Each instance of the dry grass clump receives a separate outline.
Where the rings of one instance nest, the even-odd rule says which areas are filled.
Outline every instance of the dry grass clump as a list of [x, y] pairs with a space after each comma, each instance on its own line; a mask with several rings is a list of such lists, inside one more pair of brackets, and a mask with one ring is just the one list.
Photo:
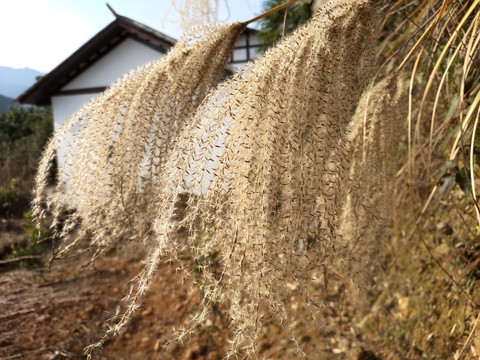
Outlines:
[[385, 17], [384, 40], [379, 52], [392, 62], [388, 65], [409, 73], [409, 99], [403, 108], [408, 109], [408, 159], [398, 174], [396, 192], [397, 203], [394, 210], [395, 219], [387, 245], [381, 253], [382, 260], [376, 275], [378, 296], [366, 323], [371, 336], [384, 347], [384, 353], [390, 357], [407, 358], [448, 358], [463, 359], [478, 358], [478, 293], [479, 266], [478, 233], [478, 152], [479, 85], [480, 73], [478, 65], [480, 38], [480, 1], [418, 1], [389, 2], [390, 9]]
[[[392, 5], [385, 16], [385, 23], [392, 23], [387, 27], [390, 31], [380, 48], [384, 56], [401, 69], [411, 72], [409, 108], [409, 164], [405, 167], [410, 177], [409, 182], [415, 182], [415, 177], [420, 177], [425, 180], [424, 186], [430, 186], [437, 181], [435, 171], [448, 160], [461, 164], [471, 171], [476, 151], [468, 146], [475, 142], [476, 130], [475, 122], [480, 99], [478, 82], [480, 78], [478, 49], [480, 45], [479, 28], [480, 14], [478, 10], [480, 1], [475, 0], [467, 1], [415, 1], [409, 2], [399, 1]], [[479, 212], [476, 211], [477, 220], [480, 221]], [[472, 171], [469, 176], [476, 177]], [[442, 163], [437, 163], [441, 156]]]
[[[73, 228], [78, 227], [78, 239], [88, 237], [92, 248], [100, 252], [113, 245], [118, 240], [145, 241], [152, 236], [152, 215], [155, 211], [155, 175], [159, 173], [175, 143], [175, 139], [206, 95], [224, 75], [226, 65], [238, 35], [243, 31], [246, 25], [236, 23], [227, 25], [213, 25], [201, 27], [186, 34], [164, 58], [133, 71], [120, 79], [102, 94], [91, 101], [69, 119], [50, 141], [41, 161], [36, 181], [35, 197], [33, 205], [36, 218], [42, 221], [47, 213], [52, 213], [54, 236], [65, 238]], [[55, 195], [50, 199], [45, 199], [45, 191], [51, 160], [60, 144], [70, 139], [70, 149], [60, 170]], [[60, 230], [59, 225], [65, 207], [75, 208], [74, 212], [68, 216]], [[73, 241], [62, 248], [55, 256], [65, 254], [77, 241]], [[42, 207], [47, 200], [47, 208]]]

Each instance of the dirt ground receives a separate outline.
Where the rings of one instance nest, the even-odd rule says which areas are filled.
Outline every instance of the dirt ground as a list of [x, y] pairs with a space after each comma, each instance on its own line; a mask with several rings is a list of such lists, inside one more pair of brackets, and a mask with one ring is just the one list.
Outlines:
[[[97, 260], [94, 267], [81, 267], [85, 260], [80, 257], [72, 260], [55, 262], [49, 272], [48, 265], [48, 251], [42, 255], [43, 265], [31, 268], [21, 267], [16, 264], [0, 264], [0, 359], [83, 359], [82, 349], [100, 337], [106, 322], [126, 290], [128, 281], [134, 278], [142, 267], [141, 257], [131, 250], [126, 249]], [[173, 327], [186, 323], [198, 307], [201, 299], [199, 291], [188, 282], [182, 283], [182, 275], [175, 270], [175, 266], [164, 264], [157, 270], [151, 290], [145, 299], [143, 306], [122, 335], [106, 343], [102, 351], [93, 358], [100, 359], [207, 359], [211, 360], [222, 359], [228, 346], [228, 319], [219, 310], [198, 334], [182, 344], [174, 343], [166, 344]], [[328, 325], [319, 329], [313, 328], [302, 321], [302, 307], [298, 305], [298, 319], [294, 331], [309, 359], [350, 359], [369, 360], [380, 359], [371, 350], [374, 346], [366, 342], [359, 328], [352, 300], [356, 297], [350, 285], [339, 281], [329, 291], [325, 315]], [[289, 337], [276, 324], [266, 324], [259, 343], [259, 358], [274, 359], [300, 359]], [[8, 251], [8, 242], [22, 243], [22, 236], [18, 226], [12, 223], [0, 235], [4, 251]]]

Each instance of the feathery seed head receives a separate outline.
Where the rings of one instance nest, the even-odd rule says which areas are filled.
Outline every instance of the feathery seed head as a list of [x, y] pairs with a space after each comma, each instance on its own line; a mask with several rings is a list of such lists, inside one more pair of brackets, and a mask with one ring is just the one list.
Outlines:
[[[176, 221], [171, 212], [181, 192], [193, 194], [181, 224], [193, 234], [188, 240], [195, 249], [195, 261], [200, 262], [214, 252], [219, 256], [219, 265], [207, 262], [199, 274], [199, 282], [206, 298], [213, 302], [220, 300], [229, 312], [233, 324], [232, 353], [253, 351], [266, 311], [271, 312], [288, 329], [292, 317], [288, 304], [294, 294], [301, 295], [310, 305], [310, 315], [313, 319], [322, 300], [312, 288], [311, 279], [314, 273], [338, 260], [336, 246], [340, 241], [338, 229], [341, 211], [347, 194], [350, 160], [348, 136], [352, 114], [364, 87], [370, 80], [374, 61], [372, 57], [375, 7], [372, 1], [334, 1], [317, 14], [309, 23], [268, 51], [263, 56], [208, 95], [192, 121], [177, 138], [176, 146], [159, 177], [158, 214], [154, 227], [162, 250], [172, 250], [181, 245], [170, 235]], [[300, 283], [294, 291], [286, 285], [292, 282]], [[199, 234], [202, 242], [200, 246], [193, 245]], [[198, 321], [206, 319], [199, 315]]]
[[177, 136], [206, 95], [221, 79], [237, 37], [246, 27], [241, 24], [203, 26], [188, 32], [164, 58], [135, 70], [124, 76], [72, 116], [51, 140], [42, 158], [36, 181], [34, 214], [41, 221], [43, 217], [44, 192], [49, 168], [56, 151], [66, 139], [71, 139], [70, 149], [59, 171], [56, 193], [47, 205], [54, 218], [54, 226], [60, 223], [61, 212], [67, 207], [76, 209], [67, 218], [62, 230], [54, 229], [57, 236], [67, 236], [75, 226], [79, 226], [78, 235], [88, 236], [93, 247], [103, 249], [112, 245], [119, 240], [152, 238], [151, 226], [155, 195], [155, 176], [168, 157]]
[[[369, 185], [350, 186], [350, 176], [366, 173], [359, 164], [358, 117], [352, 117], [363, 89], [371, 80], [374, 63], [374, 24], [376, 9], [374, 0], [333, 0], [325, 4], [308, 23], [216, 89], [211, 90], [220, 79], [236, 38], [245, 26], [240, 24], [205, 27], [187, 34], [165, 58], [128, 74], [72, 117], [66, 127], [53, 138], [44, 156], [37, 179], [35, 207], [37, 218], [42, 214], [42, 198], [49, 161], [70, 127], [79, 123], [65, 167], [61, 169], [57, 193], [49, 207], [58, 223], [63, 201], [74, 203], [76, 209], [56, 235], [66, 235], [77, 225], [79, 234], [90, 236], [90, 245], [100, 251], [126, 239], [145, 241], [150, 250], [146, 265], [128, 296], [112, 327], [99, 342], [86, 351], [92, 351], [125, 326], [140, 302], [160, 261], [168, 256], [176, 257], [188, 250], [191, 257], [191, 272], [204, 294], [203, 307], [176, 336], [181, 340], [207, 319], [213, 302], [221, 302], [229, 314], [233, 330], [229, 355], [240, 353], [253, 357], [262, 325], [268, 313], [293, 336], [291, 301], [297, 295], [306, 301], [307, 316], [316, 322], [325, 294], [316, 284], [321, 272], [327, 277], [330, 270], [339, 263], [351, 263], [353, 248], [344, 243], [350, 232], [342, 225], [349, 217], [342, 212], [357, 200], [368, 203], [368, 198], [356, 195], [357, 188], [370, 194], [374, 191]], [[367, 122], [367, 149], [388, 145], [392, 130], [384, 135], [376, 129], [390, 126], [380, 122], [375, 110]], [[387, 84], [372, 96], [379, 98], [381, 115], [386, 112], [388, 102], [396, 99], [395, 86]], [[370, 165], [381, 172], [380, 157], [372, 157]], [[180, 238], [177, 233], [181, 226], [189, 232], [188, 238]], [[186, 208], [179, 210], [179, 199], [187, 197]], [[75, 241], [64, 246], [62, 254], [76, 245]], [[68, 186], [62, 190], [62, 182], [66, 177]]]

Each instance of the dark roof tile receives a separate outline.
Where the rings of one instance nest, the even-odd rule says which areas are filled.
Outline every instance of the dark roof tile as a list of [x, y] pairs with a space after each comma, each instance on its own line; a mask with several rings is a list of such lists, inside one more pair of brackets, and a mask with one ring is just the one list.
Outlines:
[[176, 40], [160, 32], [129, 18], [122, 16], [117, 16], [115, 20], [104, 28], [69, 57], [53, 70], [44, 76], [18, 97], [15, 101], [25, 104], [46, 105], [50, 105], [52, 96], [56, 94], [63, 86], [84, 71], [95, 62], [127, 38], [132, 37], [164, 53], [177, 42]]

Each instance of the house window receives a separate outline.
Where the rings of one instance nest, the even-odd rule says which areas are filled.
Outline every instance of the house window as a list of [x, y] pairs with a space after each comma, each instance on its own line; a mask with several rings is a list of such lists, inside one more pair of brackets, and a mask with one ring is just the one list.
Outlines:
[[233, 52], [230, 61], [231, 64], [245, 63], [253, 60], [261, 54], [260, 49], [262, 45], [261, 41], [256, 37], [256, 31], [250, 30], [252, 29], [247, 29], [240, 37], [237, 41]]

